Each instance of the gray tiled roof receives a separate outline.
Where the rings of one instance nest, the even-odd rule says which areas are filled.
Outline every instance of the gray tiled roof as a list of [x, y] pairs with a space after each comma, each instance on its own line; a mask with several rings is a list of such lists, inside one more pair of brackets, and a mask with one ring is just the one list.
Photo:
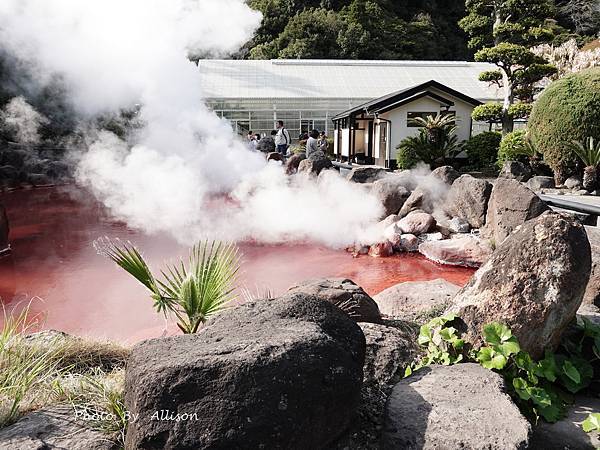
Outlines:
[[198, 67], [201, 73], [203, 91], [206, 98], [216, 99], [303, 98], [341, 98], [354, 99], [375, 98], [420, 84], [432, 79], [476, 99], [483, 101], [498, 99], [501, 95], [498, 89], [477, 80], [478, 73], [494, 67], [485, 63], [445, 61], [360, 61], [338, 60], [201, 60]]

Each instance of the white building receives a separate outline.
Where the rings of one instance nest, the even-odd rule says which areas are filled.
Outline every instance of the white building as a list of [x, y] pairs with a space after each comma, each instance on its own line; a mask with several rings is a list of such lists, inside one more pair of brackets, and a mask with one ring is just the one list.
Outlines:
[[342, 112], [384, 96], [433, 80], [464, 95], [482, 102], [500, 99], [499, 91], [477, 80], [482, 71], [493, 69], [490, 64], [469, 62], [309, 60], [201, 60], [198, 66], [201, 76], [201, 87], [208, 104], [219, 116], [229, 119], [239, 134], [243, 134], [249, 130], [267, 134], [273, 129], [275, 120], [283, 120], [293, 137], [313, 129], [324, 130], [332, 137], [334, 127], [332, 119]]
[[472, 123], [471, 114], [474, 108], [482, 103], [478, 100], [446, 86], [434, 80], [430, 80], [424, 83], [375, 99], [341, 113], [333, 118], [335, 127], [334, 136], [334, 153], [343, 160], [356, 160], [358, 156], [361, 161], [386, 167], [392, 167], [397, 145], [406, 137], [416, 135], [420, 129], [411, 122], [413, 118], [450, 114], [454, 116], [457, 129], [456, 133], [459, 143], [469, 139], [472, 132]]

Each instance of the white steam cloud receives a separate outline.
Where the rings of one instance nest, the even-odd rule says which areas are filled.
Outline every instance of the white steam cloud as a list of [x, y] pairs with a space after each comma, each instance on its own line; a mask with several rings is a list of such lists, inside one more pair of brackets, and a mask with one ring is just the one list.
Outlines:
[[95, 133], [89, 147], [79, 160], [78, 179], [109, 207], [116, 218], [152, 233], [169, 232], [182, 241], [189, 242], [205, 237], [232, 239], [253, 239], [263, 242], [276, 242], [288, 240], [309, 240], [339, 246], [358, 240], [367, 225], [377, 220], [382, 211], [378, 201], [360, 188], [330, 174], [317, 182], [284, 177], [281, 167], [267, 164], [261, 155], [249, 152], [227, 123], [204, 107], [200, 77], [195, 65], [187, 59], [188, 55], [228, 55], [249, 39], [262, 18], [241, 0], [3, 0], [0, 4], [0, 45], [23, 61], [30, 64], [41, 85], [59, 74], [68, 88], [73, 107], [84, 119], [141, 104], [139, 118], [144, 125], [131, 142], [124, 142], [108, 132]]

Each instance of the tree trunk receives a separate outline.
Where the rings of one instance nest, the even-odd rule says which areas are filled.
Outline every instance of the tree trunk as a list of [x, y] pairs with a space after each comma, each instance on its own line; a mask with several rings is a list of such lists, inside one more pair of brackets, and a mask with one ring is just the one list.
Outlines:
[[514, 100], [514, 96], [513, 91], [512, 84], [509, 79], [509, 75], [505, 69], [501, 68], [501, 71], [503, 79], [504, 97], [502, 115], [502, 132], [503, 136], [513, 131], [514, 127], [514, 120], [509, 114], [509, 107], [513, 104]]
[[594, 190], [597, 184], [597, 170], [595, 166], [587, 166], [584, 170], [582, 184], [584, 189], [590, 192]]
[[558, 186], [562, 186], [568, 177], [567, 174], [567, 168], [561, 164], [561, 165], [552, 168], [554, 172], [555, 185], [558, 187]]

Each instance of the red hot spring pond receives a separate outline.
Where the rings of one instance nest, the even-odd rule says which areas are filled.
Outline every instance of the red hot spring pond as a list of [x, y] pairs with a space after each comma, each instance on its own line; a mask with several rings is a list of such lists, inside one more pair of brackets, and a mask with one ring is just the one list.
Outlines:
[[[165, 235], [147, 235], [111, 218], [109, 212], [89, 194], [83, 190], [71, 186], [16, 191], [0, 194], [0, 202], [6, 207], [10, 224], [11, 255], [0, 259], [0, 297], [7, 311], [25, 307], [31, 299], [30, 316], [39, 318], [44, 328], [55, 329], [82, 336], [112, 339], [126, 343], [133, 343], [145, 338], [161, 336], [165, 328], [164, 318], [156, 313], [145, 288], [109, 260], [97, 254], [92, 245], [93, 241], [103, 236], [128, 240], [140, 248], [154, 270], [160, 268], [163, 262], [187, 255], [189, 249]], [[257, 244], [240, 244], [243, 259], [240, 283], [252, 292], [269, 290], [274, 294], [281, 294], [294, 283], [311, 278], [330, 277], [345, 277], [353, 280], [372, 295], [400, 282], [442, 278], [459, 285], [465, 284], [472, 274], [472, 270], [438, 265], [416, 255], [402, 255], [389, 258], [354, 257], [343, 250], [335, 250], [312, 244], [261, 245]]]

